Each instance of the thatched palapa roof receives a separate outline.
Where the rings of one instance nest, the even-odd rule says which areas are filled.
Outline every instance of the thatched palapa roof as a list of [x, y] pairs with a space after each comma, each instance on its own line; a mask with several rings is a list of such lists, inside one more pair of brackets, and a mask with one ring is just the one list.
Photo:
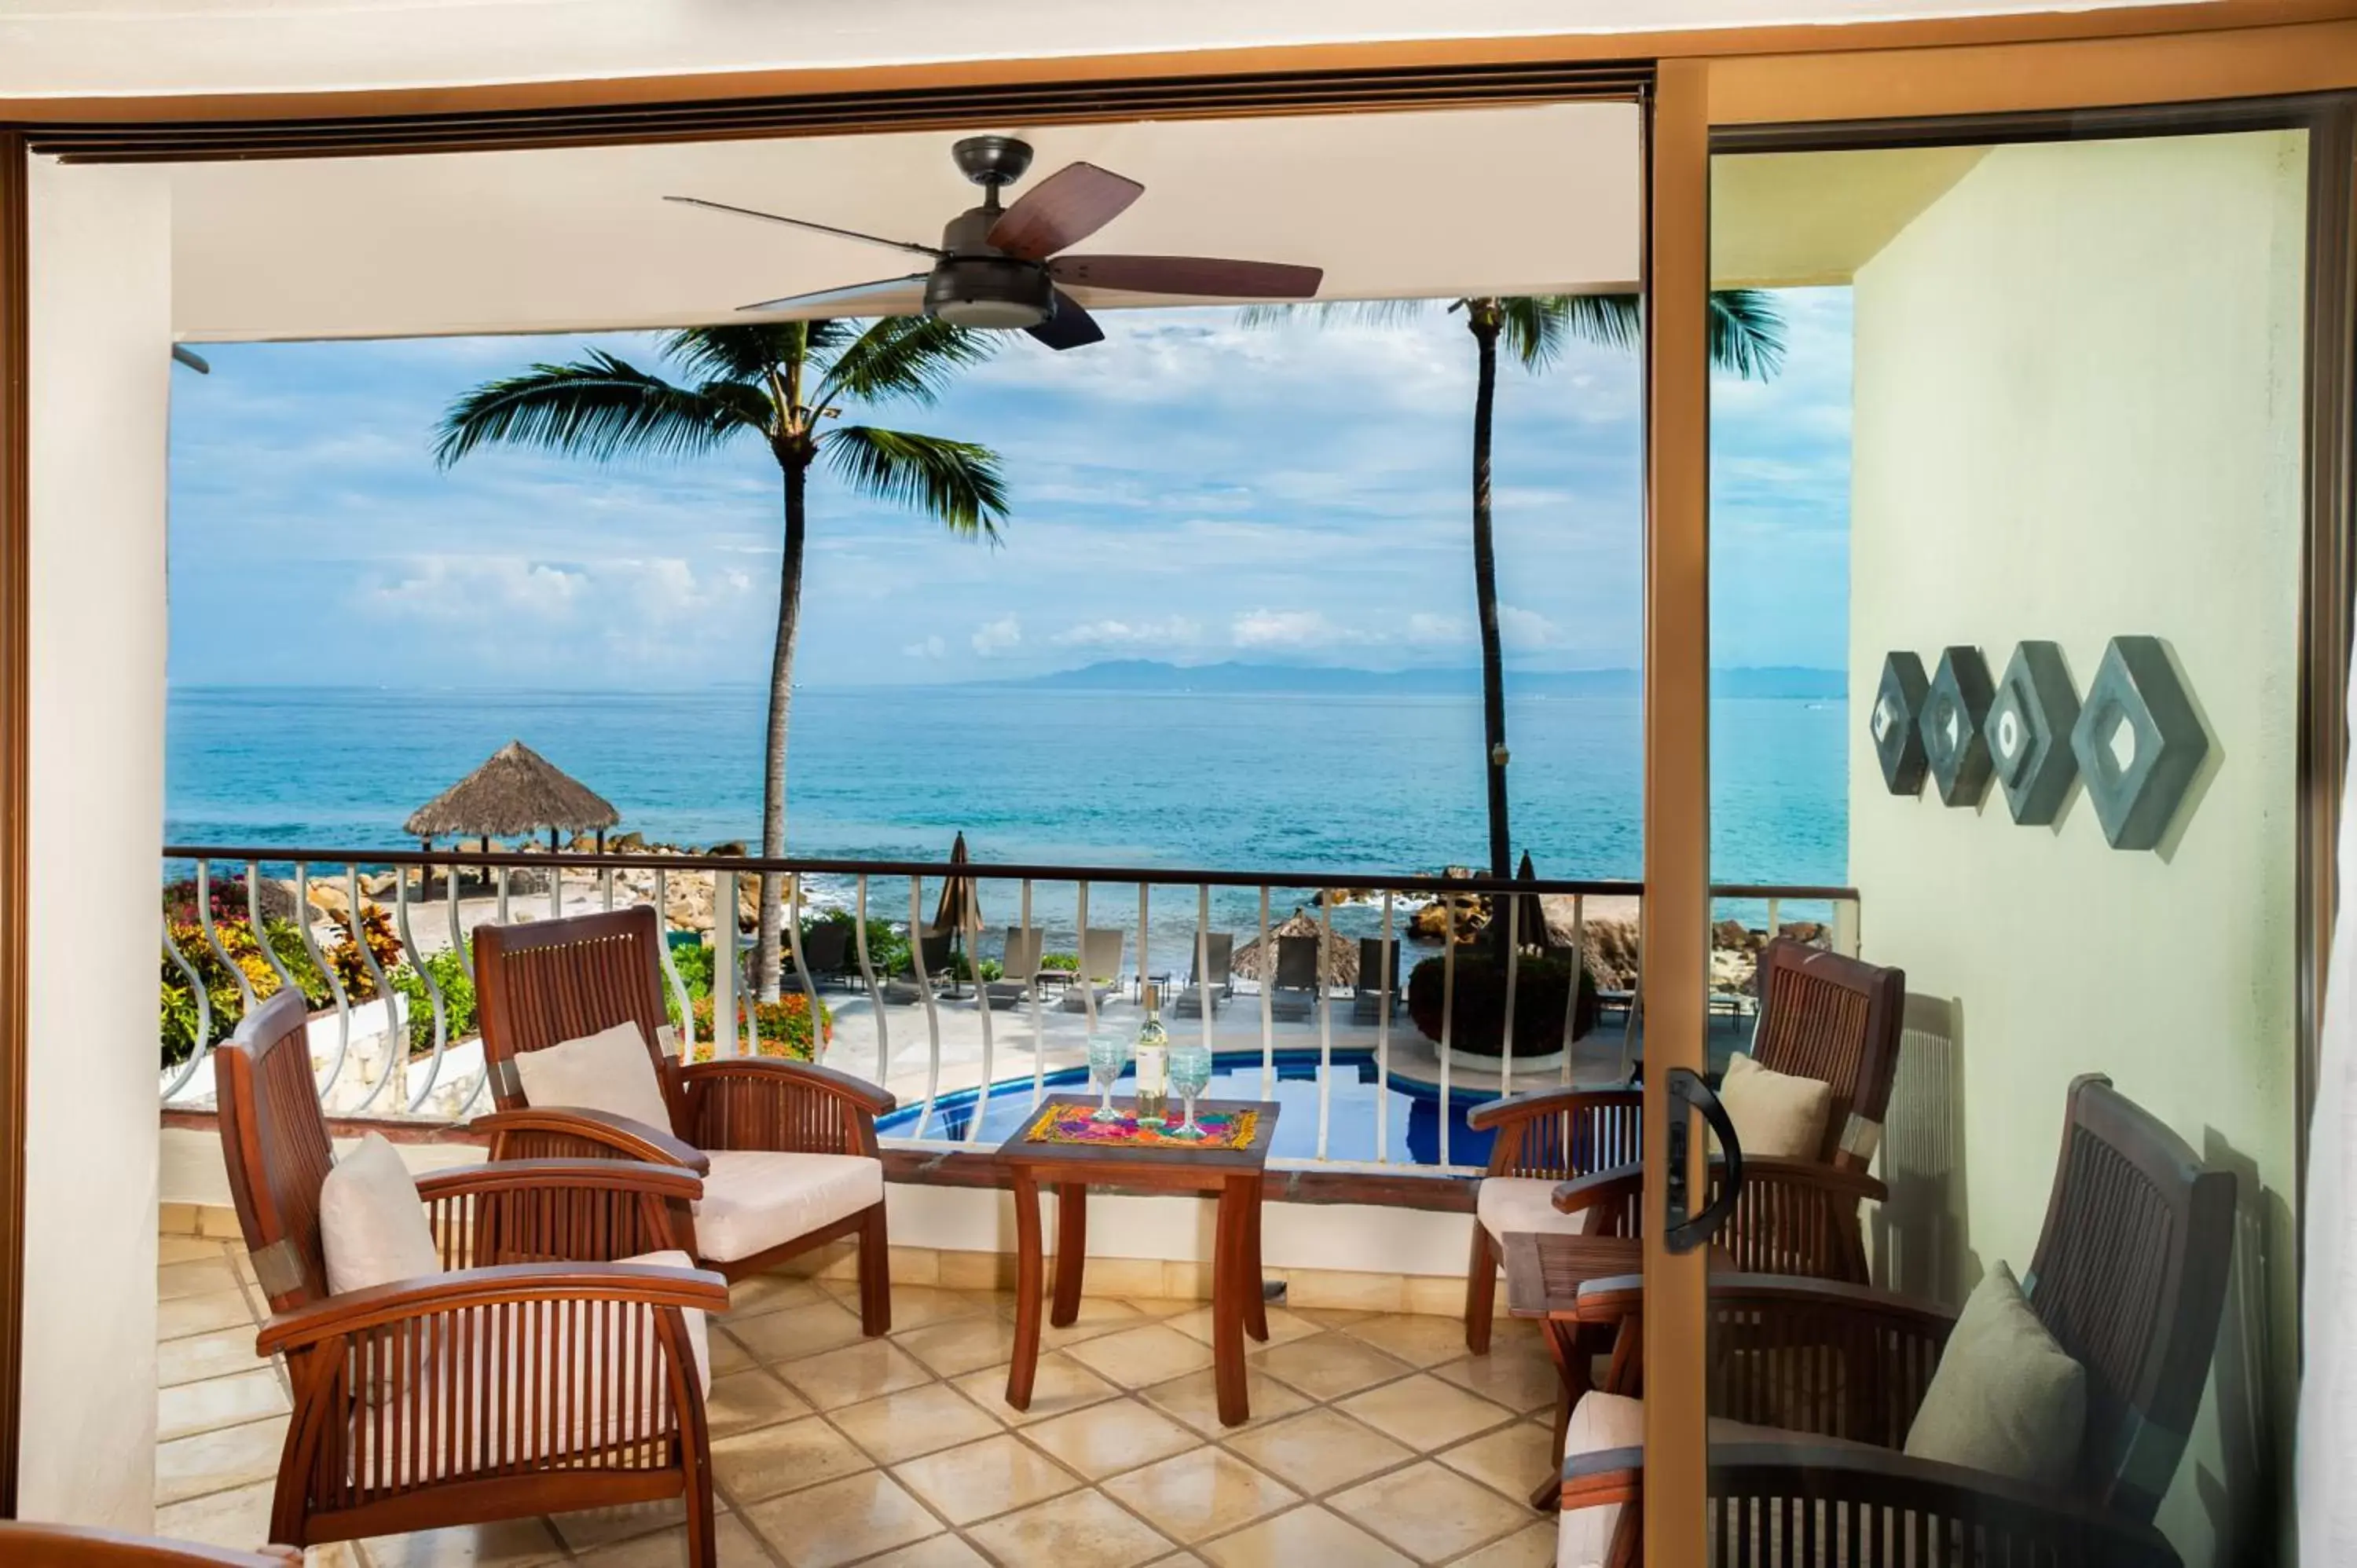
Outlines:
[[619, 822], [619, 814], [608, 802], [518, 741], [511, 741], [464, 779], [413, 813], [404, 824], [407, 834], [422, 839], [447, 836], [469, 838], [522, 836], [544, 829], [577, 832], [606, 829]]
[[[1307, 937], [1315, 940], [1319, 933], [1319, 919], [1298, 908], [1293, 916], [1271, 927], [1268, 954], [1265, 960], [1260, 938], [1238, 945], [1232, 955], [1232, 972], [1245, 978], [1265, 979], [1275, 972], [1275, 943], [1284, 937]], [[1320, 971], [1326, 983], [1332, 986], [1355, 986], [1359, 972], [1358, 938], [1329, 930]]]

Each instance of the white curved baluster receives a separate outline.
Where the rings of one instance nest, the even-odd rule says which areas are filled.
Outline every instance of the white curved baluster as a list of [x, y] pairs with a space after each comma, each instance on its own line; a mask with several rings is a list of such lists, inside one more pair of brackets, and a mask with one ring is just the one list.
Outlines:
[[1377, 1162], [1389, 1163], [1388, 1136], [1389, 1037], [1391, 1018], [1394, 1001], [1393, 990], [1398, 961], [1396, 956], [1393, 892], [1387, 890], [1383, 893], [1382, 931], [1383, 964], [1378, 990], [1376, 1133]]
[[167, 1102], [184, 1090], [210, 1052], [211, 1014], [210, 999], [199, 973], [172, 938], [168, 914], [162, 917], [162, 943], [164, 952], [186, 978], [189, 985], [197, 1015], [194, 1038], [189, 1055], [167, 1086], [163, 1089], [161, 1099]]
[[[1044, 958], [1044, 938], [1037, 943], [1040, 950], [1033, 954], [1032, 972], [1025, 978], [1027, 995], [1032, 1027], [1034, 1064], [1031, 1107], [1035, 1112], [1044, 1100], [1044, 1059], [1048, 1050], [1039, 975], [1041, 961]], [[1020, 927], [1027, 950], [1032, 944], [1033, 918], [1032, 903], [1033, 883], [1027, 877], [1021, 884]]]
[[856, 900], [855, 949], [864, 984], [871, 1004], [871, 1014], [876, 1025], [877, 1058], [876, 1080], [879, 1087], [888, 1086], [891, 1058], [885, 1000], [874, 970], [868, 936], [869, 882], [866, 873], [856, 877]]
[[307, 957], [323, 976], [330, 991], [338, 1015], [338, 1043], [334, 1058], [324, 1077], [316, 1085], [323, 1105], [347, 1058], [350, 1042], [351, 1020], [350, 1003], [339, 975], [319, 948], [313, 931], [307, 892], [307, 865], [296, 862], [294, 878], [297, 926]]
[[[667, 912], [667, 873], [659, 867], [653, 874], [653, 905], [658, 921], [659, 961], [679, 1015], [680, 1059], [683, 1063], [694, 1061], [695, 1038], [690, 992], [680, 976], [671, 949]], [[607, 888], [610, 907], [611, 884], [610, 875]]]
[[942, 1047], [936, 1004], [923, 955], [922, 876], [911, 875], [909, 892], [909, 940], [911, 972], [925, 1012], [930, 1041], [930, 1053], [926, 1090], [916, 1135], [922, 1139], [935, 1112], [942, 1068]]
[[210, 910], [209, 864], [200, 858], [195, 865], [196, 902], [200, 929], [209, 946], [231, 976], [241, 998], [242, 1014], [250, 1014], [256, 1004], [256, 997], [242, 968], [229, 955], [216, 930]]
[[[347, 866], [348, 887], [356, 942], [386, 1018], [384, 1063], [376, 1080], [350, 1113], [357, 1115], [369, 1110], [395, 1078], [407, 1055], [408, 1038], [402, 1010], [404, 999], [394, 991], [367, 940], [361, 880], [356, 865]], [[405, 886], [406, 869], [394, 866], [396, 886]]]
[[[447, 1043], [450, 1021], [441, 988], [410, 929], [405, 877], [396, 883], [396, 930], [406, 952], [410, 967], [425, 986], [433, 1012], [435, 1038], [424, 1081], [408, 1101], [405, 1109], [413, 1112], [420, 1109], [435, 1086]], [[449, 904], [454, 930], [457, 923], [456, 904], [457, 868], [454, 864], [446, 870], [446, 885], [451, 895]], [[423, 877], [430, 883], [430, 865], [423, 869]], [[402, 1060], [406, 1061], [405, 1041]]]
[[1273, 993], [1276, 957], [1270, 927], [1270, 888], [1263, 884], [1259, 890], [1259, 952], [1261, 971], [1259, 993], [1263, 1049], [1262, 1100], [1275, 1099], [1275, 1084]]
[[278, 957], [268, 937], [261, 907], [259, 862], [248, 862], [245, 878], [250, 932], [268, 966], [277, 977], [282, 986], [298, 990], [292, 973]]
[[1507, 954], [1501, 1047], [1501, 1095], [1511, 1096], [1513, 1092], [1514, 1026], [1520, 962], [1520, 930], [1521, 896], [1512, 894], [1506, 897]]
[[981, 977], [978, 947], [981, 929], [979, 902], [979, 877], [973, 882], [972, 896], [964, 902], [965, 957], [971, 972], [982, 1036], [981, 1078], [964, 1140], [970, 1144], [980, 1140], [989, 1097], [995, 1079], [995, 1051], [992, 1015], [985, 986]]
[[1440, 1110], [1437, 1161], [1444, 1167], [1449, 1164], [1450, 1137], [1454, 1111], [1450, 1090], [1454, 997], [1457, 953], [1452, 900], [1445, 891], [1440, 897], [1444, 928], [1443, 974], [1438, 1095]]
[[1318, 943], [1316, 971], [1320, 1042], [1318, 1077], [1318, 1114], [1316, 1155], [1321, 1161], [1328, 1159], [1332, 1084], [1332, 988], [1326, 967], [1331, 949], [1330, 895], [1329, 889], [1319, 897]]

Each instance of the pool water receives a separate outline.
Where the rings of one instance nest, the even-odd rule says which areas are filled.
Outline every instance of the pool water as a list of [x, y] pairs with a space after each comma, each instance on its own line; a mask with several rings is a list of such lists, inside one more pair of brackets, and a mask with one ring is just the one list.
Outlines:
[[[1373, 1052], [1368, 1049], [1334, 1050], [1324, 1157], [1336, 1160], [1436, 1165], [1440, 1163], [1441, 1097], [1429, 1086], [1395, 1079], [1379, 1087]], [[1275, 1101], [1283, 1107], [1270, 1153], [1274, 1158], [1318, 1158], [1318, 1052], [1297, 1049], [1276, 1052], [1274, 1091], [1264, 1095], [1262, 1059], [1257, 1054], [1219, 1057], [1205, 1099]], [[976, 1092], [968, 1089], [940, 1097], [920, 1132], [921, 1101], [877, 1120], [878, 1133], [963, 1140], [972, 1125]], [[1022, 1127], [1032, 1111], [1031, 1084], [1026, 1079], [994, 1085], [983, 1112], [979, 1143], [993, 1147]], [[1490, 1090], [1453, 1091], [1447, 1164], [1459, 1166], [1486, 1165], [1494, 1134], [1467, 1128], [1465, 1113], [1493, 1096]], [[1085, 1067], [1049, 1072], [1044, 1079], [1050, 1091], [1067, 1098], [1094, 1098]], [[1114, 1090], [1117, 1099], [1134, 1092], [1134, 1069], [1125, 1068]], [[1383, 1138], [1378, 1142], [1378, 1108], [1383, 1107]]]

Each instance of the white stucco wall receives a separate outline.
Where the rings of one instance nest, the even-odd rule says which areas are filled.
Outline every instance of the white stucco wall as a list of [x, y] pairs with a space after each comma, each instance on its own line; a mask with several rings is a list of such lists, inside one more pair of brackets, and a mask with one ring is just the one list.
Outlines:
[[[1865, 956], [1907, 968], [1915, 1009], [1891, 1150], [1900, 1232], [1935, 1236], [1943, 1256], [1914, 1258], [1907, 1283], [1959, 1294], [1997, 1259], [2026, 1267], [2042, 1223], [2069, 1079], [2099, 1069], [2245, 1183], [2236, 1270], [2205, 1407], [2160, 1519], [2190, 1564], [2266, 1560], [2288, 1464], [2294, 1359], [2294, 769], [2305, 148], [2299, 135], [2269, 134], [1995, 149], [1857, 274], [1852, 618], [1851, 878], [1863, 893]], [[1977, 644], [1998, 676], [2019, 639], [2059, 640], [2083, 694], [2112, 635], [2165, 639], [2208, 719], [2212, 763], [2172, 842], [2155, 854], [2112, 851], [2082, 793], [2052, 830], [2014, 826], [1996, 786], [1978, 811], [1887, 794], [1864, 736], [1885, 651]]]
[[156, 1027], [153, 989], [125, 969], [125, 941], [143, 941], [154, 921], [162, 812], [165, 639], [166, 420], [171, 367], [168, 188], [150, 170], [67, 168], [37, 159], [30, 193], [31, 310], [30, 936], [21, 1514], [142, 1530], [151, 1525], [156, 1411]]

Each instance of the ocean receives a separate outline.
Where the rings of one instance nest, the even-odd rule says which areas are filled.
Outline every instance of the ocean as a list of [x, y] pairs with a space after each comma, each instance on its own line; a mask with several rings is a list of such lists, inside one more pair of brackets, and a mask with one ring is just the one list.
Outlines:
[[[934, 687], [798, 690], [791, 725], [788, 853], [801, 855], [942, 860], [961, 830], [977, 861], [1418, 874], [1486, 860], [1479, 703], [1469, 696], [1106, 693], [1037, 687]], [[670, 843], [759, 842], [763, 693], [750, 687], [654, 693], [179, 686], [171, 693], [167, 723], [167, 843], [406, 848], [403, 820], [508, 741], [519, 738], [614, 803], [626, 829]], [[1713, 704], [1713, 872], [1719, 882], [1846, 882], [1846, 714], [1839, 699], [1719, 698]], [[1637, 878], [1641, 871], [1641, 726], [1634, 696], [1510, 698], [1513, 838], [1544, 876]]]

